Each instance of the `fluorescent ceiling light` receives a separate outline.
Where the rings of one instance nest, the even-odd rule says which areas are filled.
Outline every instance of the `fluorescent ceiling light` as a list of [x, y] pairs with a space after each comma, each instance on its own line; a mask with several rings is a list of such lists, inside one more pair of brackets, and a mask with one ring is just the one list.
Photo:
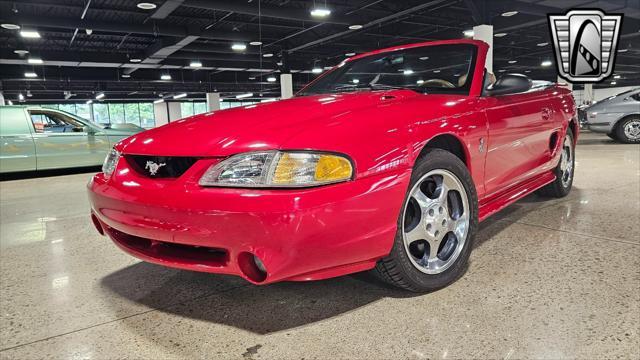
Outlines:
[[263, 44], [261, 41], [253, 41], [249, 43], [250, 45], [255, 46], [259, 46]]
[[330, 15], [331, 13], [332, 12], [328, 9], [322, 8], [314, 8], [316, 9], [312, 9], [310, 13], [312, 17], [326, 17]]
[[357, 54], [354, 52], [349, 52], [351, 53], [346, 53], [345, 56], [350, 57], [354, 56]]
[[139, 58], [132, 58], [131, 57], [130, 62], [135, 63], [139, 63], [143, 60]]
[[525, 70], [525, 73], [529, 73], [532, 71], [530, 70]]
[[26, 93], [27, 97], [32, 97], [33, 96], [31, 92], [29, 91], [27, 91], [27, 95]]
[[253, 93], [244, 93], [246, 94], [241, 94], [236, 96], [237, 99], [241, 99], [251, 97], [253, 96]]
[[466, 30], [462, 32], [465, 37], [473, 37], [474, 35], [474, 31], [472, 30]]
[[271, 76], [273, 77], [268, 77], [267, 80], [269, 82], [275, 82], [277, 80], [276, 77], [275, 77]]
[[421, 79], [417, 81], [417, 84], [420, 85], [424, 83], [425, 81]]
[[501, 14], [501, 16], [506, 17], [510, 17], [515, 15], [518, 14], [518, 11], [507, 11], [509, 12], [505, 12]]
[[619, 49], [618, 52], [620, 53], [624, 53], [628, 51], [628, 49]]
[[616, 81], [612, 81], [611, 84], [611, 85], [615, 85], [618, 83]]
[[141, 2], [137, 4], [137, 7], [144, 10], [152, 10], [156, 8], [157, 6], [156, 4], [147, 2]]
[[622, 77], [619, 75], [614, 75], [614, 79], [619, 79]]
[[237, 51], [242, 51], [246, 50], [246, 45], [241, 43], [235, 43], [237, 44], [232, 44], [231, 49]]
[[28, 61], [29, 64], [43, 64], [43, 60], [38, 58], [29, 58]]
[[262, 55], [264, 56], [262, 57], [268, 58], [273, 57], [273, 53], [266, 53]]
[[122, 78], [129, 78], [132, 76], [129, 74], [122, 74], [122, 76], [121, 74]]
[[84, 103], [86, 104], [92, 104], [93, 101], [91, 100], [89, 100]]
[[499, 38], [503, 37], [507, 35], [507, 33], [502, 32], [500, 33], [495, 33], [494, 36]]
[[546, 46], [550, 43], [546, 42], [541, 42], [543, 43], [538, 43], [537, 46], [540, 47]]
[[25, 72], [25, 77], [29, 78], [33, 78], [37, 77], [37, 74], [34, 72]]
[[15, 24], [9, 23], [2, 23], [0, 26], [5, 29], [12, 30], [16, 30], [20, 29], [20, 26]]
[[101, 94], [96, 95], [95, 99], [97, 100], [101, 99], [105, 97], [105, 94], [103, 93], [99, 93]]
[[440, 73], [441, 71], [442, 70], [437, 70], [439, 69], [432, 71], [435, 73]]
[[164, 99], [160, 99], [153, 101], [154, 104], [163, 103], [164, 101]]
[[19, 55], [25, 55], [29, 53], [29, 51], [28, 50], [18, 49], [13, 51], [15, 52], [14, 53], [18, 54]]
[[355, 84], [358, 84], [360, 82], [359, 79], [354, 79], [351, 81]]
[[509, 64], [513, 64], [517, 63], [517, 60], [512, 60], [508, 61]]
[[317, 74], [322, 73], [323, 69], [319, 67], [315, 67], [312, 69], [312, 73]]
[[25, 99], [23, 94], [21, 93], [19, 93], [18, 97], [19, 101], [24, 101], [24, 99]]
[[272, 102], [277, 101], [277, 98], [269, 98], [261, 100], [261, 103]]
[[202, 67], [202, 63], [199, 61], [191, 61], [190, 63], [190, 67], [194, 68], [198, 68]]
[[427, 60], [430, 58], [427, 56], [422, 56], [424, 57], [419, 57], [419, 60]]
[[178, 99], [183, 98], [187, 96], [187, 93], [183, 93], [175, 95], [174, 94], [173, 99]]
[[406, 75], [410, 75], [414, 73], [414, 71], [410, 69], [405, 69], [407, 70], [403, 70], [403, 74]]
[[20, 33], [22, 37], [27, 38], [41, 38], [41, 37], [38, 31], [32, 30], [21, 30]]
[[497, 71], [501, 73], [507, 71], [505, 69], [501, 69]]
[[170, 80], [172, 79], [171, 75], [167, 74], [162, 74], [160, 78], [162, 79], [160, 80]]
[[349, 28], [351, 30], [358, 30], [363, 28], [363, 25], [357, 24], [353, 24], [355, 25], [350, 25]]
[[552, 61], [548, 60], [544, 60], [543, 62], [542, 60], [541, 66], [546, 67], [551, 66], [553, 64]]

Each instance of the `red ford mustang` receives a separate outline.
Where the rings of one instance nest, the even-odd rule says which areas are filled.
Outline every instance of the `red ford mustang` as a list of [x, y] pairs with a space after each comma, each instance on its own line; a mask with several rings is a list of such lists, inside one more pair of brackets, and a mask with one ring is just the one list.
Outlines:
[[487, 44], [469, 39], [415, 44], [376, 51], [348, 59], [304, 88], [292, 99], [202, 114], [135, 135], [117, 144], [106, 159], [102, 171], [88, 183], [93, 222], [99, 232], [108, 235], [122, 250], [146, 261], [189, 270], [238, 275], [257, 285], [286, 280], [316, 280], [372, 269], [383, 279], [411, 291], [428, 291], [448, 285], [463, 272], [480, 221], [535, 190], [544, 195], [562, 198], [572, 187], [575, 142], [578, 135], [575, 106], [570, 92], [551, 83], [532, 81], [524, 75], [508, 74], [497, 80], [485, 70]]

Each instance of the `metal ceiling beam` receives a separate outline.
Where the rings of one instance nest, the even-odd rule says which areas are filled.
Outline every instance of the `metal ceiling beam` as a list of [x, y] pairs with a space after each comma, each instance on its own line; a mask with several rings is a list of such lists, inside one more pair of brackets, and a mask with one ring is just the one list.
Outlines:
[[296, 9], [279, 6], [274, 6], [262, 4], [258, 8], [258, 2], [248, 2], [221, 0], [186, 0], [183, 4], [184, 6], [202, 9], [224, 11], [250, 15], [292, 20], [327, 23], [347, 25], [354, 24], [359, 24], [358, 19], [354, 17], [349, 17], [333, 14], [323, 19], [313, 18], [310, 14], [310, 9]]
[[164, 19], [168, 16], [184, 2], [184, 0], [166, 0], [161, 6], [157, 8], [155, 12], [149, 17], [156, 20]]

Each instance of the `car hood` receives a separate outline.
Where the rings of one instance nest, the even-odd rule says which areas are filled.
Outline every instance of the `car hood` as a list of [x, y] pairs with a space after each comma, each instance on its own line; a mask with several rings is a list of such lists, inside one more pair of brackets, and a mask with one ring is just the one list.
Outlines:
[[149, 130], [129, 138], [118, 144], [118, 150], [128, 154], [174, 156], [226, 156], [241, 152], [279, 149], [290, 139], [301, 132], [311, 128], [318, 129], [318, 137], [329, 131], [335, 131], [336, 123], [354, 121], [359, 118], [352, 116], [366, 109], [370, 111], [372, 107], [386, 107], [391, 103], [422, 95], [408, 90], [394, 90], [390, 91], [371, 91], [343, 94], [307, 96], [202, 114], [176, 121], [161, 127]]

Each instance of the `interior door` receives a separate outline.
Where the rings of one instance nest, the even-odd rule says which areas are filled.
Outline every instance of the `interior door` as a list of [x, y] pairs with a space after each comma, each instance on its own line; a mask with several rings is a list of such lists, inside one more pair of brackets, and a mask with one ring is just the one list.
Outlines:
[[22, 171], [30, 171], [36, 169], [36, 155], [34, 142], [25, 109], [21, 107], [5, 107], [0, 110], [0, 173]]
[[555, 125], [554, 120], [553, 107], [549, 102], [549, 94], [544, 90], [534, 92], [488, 97], [487, 117], [489, 126], [489, 136], [487, 144], [487, 156], [485, 168], [485, 188], [488, 196], [494, 194], [538, 174], [543, 166], [549, 161], [549, 141]]
[[87, 166], [100, 165], [109, 149], [109, 142], [107, 136], [101, 133], [94, 132], [92, 128], [85, 127], [80, 123], [62, 113], [53, 111], [35, 110], [30, 110], [30, 117], [34, 126], [34, 141], [38, 157], [37, 166], [38, 170], [46, 169]]

